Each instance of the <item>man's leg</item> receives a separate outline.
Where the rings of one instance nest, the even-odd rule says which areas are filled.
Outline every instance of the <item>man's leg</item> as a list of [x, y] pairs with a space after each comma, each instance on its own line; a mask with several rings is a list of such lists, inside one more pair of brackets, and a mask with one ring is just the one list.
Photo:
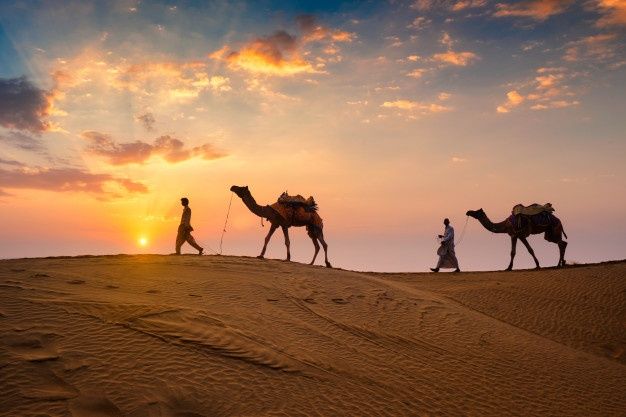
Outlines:
[[176, 254], [180, 254], [181, 252], [181, 248], [184, 242], [185, 242], [185, 237], [183, 232], [182, 234], [180, 230], [179, 229], [176, 240], [176, 244], [175, 248]]
[[201, 254], [203, 253], [203, 248], [199, 246], [191, 234], [192, 233], [188, 233], [186, 240], [189, 244], [197, 250], [198, 250], [200, 255]]

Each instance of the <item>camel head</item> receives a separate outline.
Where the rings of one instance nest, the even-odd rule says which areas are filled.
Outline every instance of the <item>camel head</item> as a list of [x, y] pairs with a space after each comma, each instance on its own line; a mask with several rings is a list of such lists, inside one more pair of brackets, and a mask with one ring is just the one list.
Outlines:
[[230, 191], [235, 193], [235, 194], [241, 198], [245, 195], [248, 194], [250, 194], [248, 187], [249, 186], [242, 186], [244, 187], [232, 185], [234, 186], [231, 186]]
[[472, 217], [477, 219], [480, 217], [484, 217], [485, 215], [485, 213], [483, 209], [481, 207], [480, 209], [473, 211], [475, 210], [469, 210], [466, 212], [466, 216]]

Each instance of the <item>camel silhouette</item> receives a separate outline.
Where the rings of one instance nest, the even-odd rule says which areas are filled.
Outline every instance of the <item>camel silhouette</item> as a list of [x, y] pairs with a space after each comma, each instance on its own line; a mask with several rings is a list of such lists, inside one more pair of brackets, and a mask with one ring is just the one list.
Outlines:
[[264, 258], [267, 246], [273, 234], [279, 226], [283, 229], [287, 251], [286, 261], [290, 261], [290, 244], [288, 228], [293, 226], [298, 227], [305, 226], [309, 237], [312, 239], [315, 249], [314, 255], [310, 265], [314, 263], [320, 248], [319, 242], [324, 249], [325, 255], [325, 263], [327, 267], [332, 267], [329, 261], [327, 252], [328, 246], [323, 237], [322, 222], [317, 212], [311, 212], [308, 220], [304, 221], [298, 218], [292, 219], [286, 219], [269, 205], [262, 206], [257, 203], [251, 194], [247, 186], [237, 186], [233, 185], [230, 190], [240, 197], [249, 210], [254, 214], [269, 221], [271, 225], [270, 229], [266, 237], [262, 251], [258, 258]]
[[536, 265], [536, 269], [540, 269], [539, 262], [535, 255], [533, 250], [527, 240], [527, 237], [533, 234], [538, 234], [545, 233], [544, 238], [548, 241], [558, 244], [560, 254], [557, 266], [561, 267], [565, 266], [564, 254], [568, 243], [562, 239], [562, 235], [567, 236], [564, 231], [561, 221], [555, 216], [548, 212], [550, 221], [545, 224], [541, 224], [532, 221], [528, 221], [520, 228], [516, 227], [509, 218], [502, 222], [496, 223], [491, 222], [482, 208], [474, 211], [469, 209], [465, 214], [476, 219], [488, 230], [493, 233], [507, 233], [511, 238], [511, 256], [510, 263], [506, 270], [508, 271], [512, 270], [514, 258], [516, 253], [516, 246], [518, 238], [523, 243], [533, 258]]

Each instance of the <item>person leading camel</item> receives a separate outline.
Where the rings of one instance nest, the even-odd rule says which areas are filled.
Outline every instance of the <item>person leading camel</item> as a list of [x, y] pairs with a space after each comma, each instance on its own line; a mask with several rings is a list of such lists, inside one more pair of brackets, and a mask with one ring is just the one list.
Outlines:
[[190, 232], [194, 230], [190, 223], [191, 215], [191, 210], [189, 206], [189, 200], [184, 196], [181, 200], [181, 204], [184, 208], [182, 213], [181, 220], [178, 230], [176, 241], [176, 254], [180, 255], [182, 245], [186, 242], [199, 251], [199, 255], [203, 255], [203, 248], [197, 244]]
[[439, 256], [439, 260], [435, 268], [430, 268], [434, 273], [439, 272], [440, 268], [455, 268], [455, 272], [460, 272], [458, 261], [455, 254], [454, 243], [454, 228], [450, 226], [450, 222], [447, 217], [444, 221], [445, 228], [444, 235], [437, 235], [441, 240], [441, 245], [437, 252]]

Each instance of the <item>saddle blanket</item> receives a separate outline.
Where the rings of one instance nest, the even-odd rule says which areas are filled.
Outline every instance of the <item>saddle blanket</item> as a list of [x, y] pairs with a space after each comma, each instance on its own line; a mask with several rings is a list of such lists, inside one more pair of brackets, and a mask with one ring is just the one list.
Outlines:
[[513, 207], [512, 212], [513, 215], [520, 215], [531, 216], [539, 214], [545, 212], [551, 213], [555, 211], [550, 202], [543, 205], [534, 203], [528, 206], [525, 206], [521, 204], [518, 204]]

